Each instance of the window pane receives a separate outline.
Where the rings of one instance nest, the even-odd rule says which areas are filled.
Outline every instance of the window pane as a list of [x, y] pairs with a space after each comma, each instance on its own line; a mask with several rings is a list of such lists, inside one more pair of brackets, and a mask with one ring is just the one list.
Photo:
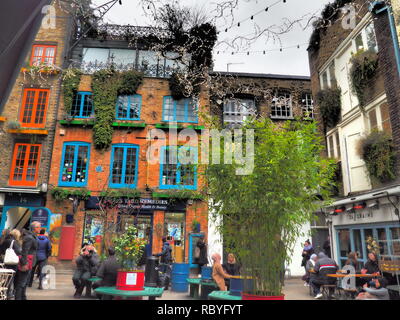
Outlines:
[[377, 123], [376, 110], [374, 109], [372, 110], [368, 113], [368, 114], [370, 126], [370, 130], [373, 131], [371, 130], [377, 129]]
[[377, 51], [377, 43], [374, 29], [374, 25], [375, 24], [371, 23], [366, 27], [365, 32], [366, 32], [367, 46], [369, 50]]
[[42, 61], [42, 59], [44, 48], [40, 46], [35, 46], [34, 49], [34, 54], [32, 62], [32, 65], [40, 65]]
[[337, 158], [340, 159], [341, 157], [340, 143], [339, 134], [337, 131], [335, 135], [336, 139], [336, 143], [337, 153]]
[[35, 93], [37, 93], [33, 90], [26, 90], [26, 94], [25, 99], [23, 112], [22, 123], [30, 123], [32, 119], [32, 115], [34, 106]]
[[330, 85], [331, 89], [332, 87], [336, 87], [337, 84], [335, 74], [335, 67], [334, 60], [329, 66]]
[[322, 75], [322, 85], [321, 83], [322, 89], [327, 89], [328, 87], [328, 78], [326, 70]]
[[52, 65], [54, 64], [55, 48], [53, 47], [50, 47], [46, 48], [46, 53], [44, 59], [44, 63], [47, 65]]
[[196, 122], [197, 120], [197, 101], [196, 101], [193, 99], [188, 99], [187, 110], [187, 112], [188, 116], [187, 121], [192, 122]]
[[22, 181], [23, 179], [23, 170], [25, 163], [25, 159], [27, 150], [27, 146], [25, 145], [18, 145], [17, 153], [15, 161], [15, 166], [13, 176], [13, 180], [16, 181]]
[[124, 95], [126, 96], [118, 96], [117, 105], [117, 118], [125, 119], [128, 118], [128, 96]]
[[348, 229], [338, 230], [339, 245], [340, 257], [347, 257], [347, 255], [350, 251], [351, 252], [350, 233]]
[[312, 95], [309, 93], [303, 93], [302, 95], [301, 102], [303, 114], [304, 119], [305, 118], [309, 118], [313, 119], [314, 117], [314, 111]]
[[364, 259], [362, 245], [361, 230], [353, 230], [353, 234], [354, 244], [355, 247], [354, 250], [357, 254], [360, 259]]
[[288, 118], [292, 116], [291, 94], [287, 91], [283, 90], [276, 92], [275, 96], [272, 101], [271, 116], [273, 117], [284, 118]]
[[129, 119], [140, 119], [140, 113], [139, 115], [140, 109], [141, 97], [138, 95], [132, 95], [130, 96], [129, 97]]
[[395, 257], [395, 259], [399, 259], [400, 257], [400, 227], [392, 227], [394, 228], [390, 228], [391, 233], [391, 237], [392, 241], [391, 246], [392, 253]]
[[165, 185], [177, 185], [177, 165], [172, 162], [176, 162], [175, 155], [173, 158], [172, 153], [167, 147], [164, 152], [164, 160], [162, 176], [162, 184]]
[[165, 121], [174, 121], [174, 102], [172, 98], [171, 97], [167, 97], [164, 99], [163, 112], [163, 117]]
[[82, 113], [82, 117], [88, 117], [92, 115], [93, 111], [93, 103], [91, 94], [86, 93], [82, 96], [83, 100]]
[[114, 150], [114, 156], [112, 166], [112, 183], [117, 184], [121, 184], [122, 182], [123, 159], [124, 155], [124, 148], [120, 147], [115, 147]]
[[81, 182], [81, 183], [86, 181], [87, 171], [86, 173], [88, 151], [88, 147], [86, 146], [79, 146], [78, 153], [78, 157], [76, 167], [76, 182]]
[[331, 135], [330, 137], [329, 135], [328, 141], [329, 147], [328, 151], [329, 149], [329, 157], [333, 158], [335, 157], [334, 148], [333, 139], [333, 135]]
[[73, 176], [74, 164], [74, 160], [75, 146], [71, 145], [67, 145], [65, 148], [64, 155], [64, 162], [62, 165], [62, 181], [65, 182], [72, 182]]
[[391, 130], [391, 126], [389, 110], [388, 103], [384, 103], [380, 105], [380, 110], [382, 122], [382, 127], [385, 132], [390, 135], [392, 134]]
[[39, 91], [38, 95], [38, 99], [36, 109], [36, 114], [34, 123], [37, 124], [41, 124], [44, 122], [44, 118], [46, 109], [47, 96], [48, 92], [46, 91]]
[[358, 34], [355, 40], [356, 48], [357, 51], [365, 49], [364, 48], [364, 46], [362, 38], [362, 34], [360, 32], [359, 36]]
[[185, 108], [187, 101], [187, 99], [182, 99], [177, 101], [176, 102], [176, 121], [184, 122], [186, 120], [185, 117]]
[[36, 175], [36, 170], [38, 161], [39, 151], [39, 146], [31, 146], [30, 149], [29, 155], [28, 166], [26, 170], [26, 181], [35, 181]]
[[380, 254], [383, 255], [389, 255], [387, 239], [386, 230], [383, 228], [379, 228], [381, 229], [377, 229], [378, 233], [378, 244], [380, 248]]
[[125, 177], [125, 184], [131, 185], [135, 183], [136, 163], [137, 152], [137, 148], [127, 148], [126, 162]]

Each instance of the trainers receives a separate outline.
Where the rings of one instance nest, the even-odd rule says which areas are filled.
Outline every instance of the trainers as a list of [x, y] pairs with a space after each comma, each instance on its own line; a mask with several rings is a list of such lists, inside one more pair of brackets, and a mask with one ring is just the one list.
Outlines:
[[323, 297], [322, 293], [318, 293], [314, 298], [317, 299], [319, 299]]
[[304, 284], [305, 288], [307, 285], [307, 283], [305, 281]]

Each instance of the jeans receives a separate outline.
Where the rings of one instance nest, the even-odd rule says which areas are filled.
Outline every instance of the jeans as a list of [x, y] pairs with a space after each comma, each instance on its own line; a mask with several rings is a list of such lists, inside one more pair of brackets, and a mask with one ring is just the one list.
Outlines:
[[32, 270], [29, 270], [24, 272], [20, 271], [17, 271], [15, 286], [15, 300], [27, 300], [26, 293], [26, 288], [28, 284]]
[[45, 275], [42, 272], [43, 268], [47, 263], [47, 259], [44, 260], [38, 261], [37, 260], [35, 266], [33, 267], [30, 278], [29, 286], [31, 287], [32, 285], [35, 273], [37, 273], [39, 276], [39, 284], [41, 287], [42, 281]]
[[316, 295], [320, 293], [320, 287], [323, 285], [327, 285], [334, 284], [336, 283], [336, 279], [331, 280], [329, 279], [325, 279], [311, 278], [309, 283], [313, 290], [314, 295]]

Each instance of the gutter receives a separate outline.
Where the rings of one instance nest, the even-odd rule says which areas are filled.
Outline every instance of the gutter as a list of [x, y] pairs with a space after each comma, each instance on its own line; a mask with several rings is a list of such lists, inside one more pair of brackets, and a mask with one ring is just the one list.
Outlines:
[[393, 41], [393, 46], [395, 53], [396, 60], [399, 78], [400, 76], [400, 53], [399, 42], [395, 25], [392, 8], [391, 6], [386, 5], [384, 1], [374, 1], [374, 2], [370, 4], [369, 11], [376, 13], [374, 14], [379, 14], [383, 12], [383, 11], [387, 11], [390, 26], [392, 39]]
[[16, 188], [0, 188], [0, 192], [9, 193], [19, 193], [34, 194], [38, 194], [42, 193], [42, 190], [40, 189], [34, 189]]

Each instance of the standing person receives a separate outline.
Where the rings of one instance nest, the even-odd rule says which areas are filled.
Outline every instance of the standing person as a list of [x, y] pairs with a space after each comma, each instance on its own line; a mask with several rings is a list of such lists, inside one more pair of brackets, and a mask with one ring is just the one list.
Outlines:
[[221, 291], [226, 291], [227, 289], [226, 285], [225, 284], [225, 279], [230, 279], [232, 276], [224, 272], [223, 268], [221, 264], [221, 255], [217, 253], [214, 253], [211, 258], [213, 259], [212, 276], [213, 280], [215, 281]]
[[10, 230], [8, 229], [4, 229], [0, 238], [0, 262], [3, 262], [4, 257], [6, 249], [7, 249], [4, 244], [5, 241], [10, 233]]
[[165, 290], [168, 290], [171, 268], [170, 264], [172, 263], [172, 250], [168, 241], [165, 235], [162, 239], [163, 243], [162, 252], [154, 255], [158, 257], [162, 256], [161, 257], [160, 271], [161, 273], [160, 278], [161, 282], [164, 287]]
[[307, 239], [304, 244], [304, 245], [302, 253], [302, 261], [301, 266], [305, 268], [305, 274], [307, 275], [306, 265], [311, 256], [314, 252], [313, 246], [312, 245], [308, 239]]
[[310, 285], [312, 288], [316, 299], [320, 299], [323, 296], [320, 291], [320, 287], [323, 285], [334, 284], [336, 283], [336, 279], [327, 276], [327, 274], [334, 274], [338, 271], [338, 266], [336, 262], [332, 259], [328, 257], [321, 251], [318, 255], [318, 260], [315, 264], [314, 269], [315, 274], [315, 278], [310, 279]]
[[24, 230], [23, 235], [22, 250], [20, 258], [20, 262], [18, 266], [17, 276], [15, 287], [15, 300], [27, 300], [26, 293], [26, 288], [28, 284], [31, 275], [32, 267], [36, 262], [36, 256], [38, 244], [36, 234], [39, 233], [41, 226], [40, 222], [35, 221], [31, 223], [30, 230]]
[[325, 254], [330, 258], [331, 258], [331, 251], [330, 238], [329, 235], [323, 244], [323, 249]]
[[42, 272], [43, 268], [47, 263], [47, 259], [51, 254], [51, 245], [50, 241], [45, 234], [45, 229], [41, 229], [39, 234], [37, 238], [38, 244], [38, 248], [36, 256], [36, 261], [35, 265], [32, 270], [30, 280], [29, 287], [32, 287], [34, 276], [36, 271], [37, 271], [39, 280], [39, 284], [38, 289], [43, 290], [42, 283], [44, 276]]
[[[14, 229], [10, 232], [8, 232], [1, 246], [0, 250], [0, 254], [4, 254], [5, 254], [5, 252], [8, 248], [12, 248], [17, 256], [20, 256], [22, 251], [21, 244], [22, 244], [21, 239], [21, 234], [19, 230], [15, 229]], [[16, 280], [17, 265], [9, 265], [5, 264], [5, 268], [14, 270], [13, 278], [9, 285], [7, 293], [8, 299], [9, 301], [14, 296], [14, 292]], [[3, 252], [3, 247], [4, 249], [4, 253]]]
[[196, 250], [198, 253], [198, 257], [195, 257], [195, 263], [198, 264], [199, 269], [198, 273], [201, 274], [201, 270], [202, 266], [207, 266], [208, 262], [207, 251], [207, 244], [202, 240], [204, 239], [199, 239], [196, 244], [195, 254], [196, 256]]

